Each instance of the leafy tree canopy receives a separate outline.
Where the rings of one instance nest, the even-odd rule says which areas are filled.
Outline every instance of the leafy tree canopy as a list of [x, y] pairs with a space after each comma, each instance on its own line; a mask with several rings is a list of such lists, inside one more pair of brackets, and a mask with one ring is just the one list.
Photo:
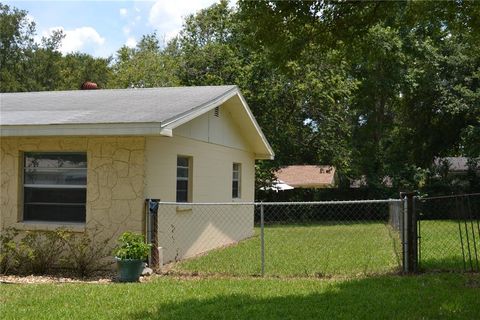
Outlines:
[[27, 19], [25, 11], [0, 4], [0, 92], [19, 91], [77, 89], [85, 80], [95, 81], [103, 88], [115, 88], [235, 84], [239, 86], [277, 155], [275, 161], [258, 162], [257, 175], [260, 184], [273, 179], [271, 172], [280, 166], [294, 164], [330, 164], [336, 166], [345, 186], [353, 179], [362, 179], [372, 186], [382, 186], [387, 176], [397, 188], [416, 188], [439, 176], [432, 166], [436, 157], [453, 156], [469, 156], [475, 164], [480, 154], [480, 4], [472, 1], [397, 1], [393, 2], [283, 1], [254, 1], [240, 0], [233, 9], [226, 0], [221, 1], [186, 18], [181, 33], [166, 43], [162, 42], [155, 33], [144, 36], [135, 48], [121, 47], [113, 58], [103, 59], [80, 53], [62, 55], [58, 50], [64, 35], [58, 32], [38, 43], [34, 42], [35, 24]]

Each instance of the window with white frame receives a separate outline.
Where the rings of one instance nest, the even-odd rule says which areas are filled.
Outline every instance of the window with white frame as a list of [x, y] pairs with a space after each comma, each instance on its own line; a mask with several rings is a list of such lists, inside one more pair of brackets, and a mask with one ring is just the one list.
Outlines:
[[87, 157], [86, 153], [78, 152], [25, 152], [23, 162], [23, 221], [75, 222], [85, 222], [86, 218], [86, 198], [87, 176]]
[[176, 202], [189, 202], [191, 198], [191, 162], [192, 162], [190, 157], [182, 156], [177, 156], [177, 173], [176, 196]]
[[233, 163], [232, 172], [232, 198], [240, 198], [241, 196], [241, 164], [239, 163]]

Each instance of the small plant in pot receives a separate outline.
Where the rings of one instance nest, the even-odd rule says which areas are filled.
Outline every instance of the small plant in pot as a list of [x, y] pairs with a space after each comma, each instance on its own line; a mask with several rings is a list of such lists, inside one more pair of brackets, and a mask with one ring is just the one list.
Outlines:
[[117, 263], [118, 274], [119, 276], [119, 281], [124, 282], [134, 282], [138, 281], [144, 266], [144, 261], [147, 257], [149, 253], [151, 245], [146, 243], [145, 242], [143, 235], [131, 232], [125, 232], [118, 238], [119, 244], [114, 252]]

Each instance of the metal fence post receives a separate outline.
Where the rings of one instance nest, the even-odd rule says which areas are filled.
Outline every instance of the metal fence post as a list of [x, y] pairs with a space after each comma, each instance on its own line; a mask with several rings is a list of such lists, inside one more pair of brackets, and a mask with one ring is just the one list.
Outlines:
[[403, 198], [403, 215], [402, 220], [403, 220], [401, 233], [402, 231], [402, 248], [403, 248], [402, 252], [403, 272], [407, 274], [409, 268], [408, 263], [408, 231], [407, 227], [408, 223], [408, 215], [407, 210], [408, 206], [407, 202], [407, 198], [402, 195], [404, 194], [400, 194], [401, 198]]
[[404, 234], [403, 267], [403, 271], [406, 273], [414, 273], [418, 271], [418, 246], [417, 223], [416, 210], [415, 206], [416, 192], [410, 192], [408, 193], [402, 193], [401, 196], [405, 198], [405, 202], [406, 208], [405, 212], [404, 229]]
[[153, 269], [159, 269], [158, 232], [158, 217], [159, 199], [146, 199], [147, 211], [147, 241], [151, 246], [149, 258], [149, 267]]
[[264, 276], [265, 274], [265, 255], [264, 236], [264, 206], [262, 202], [260, 205], [260, 224], [261, 230], [260, 228], [261, 248], [261, 275]]

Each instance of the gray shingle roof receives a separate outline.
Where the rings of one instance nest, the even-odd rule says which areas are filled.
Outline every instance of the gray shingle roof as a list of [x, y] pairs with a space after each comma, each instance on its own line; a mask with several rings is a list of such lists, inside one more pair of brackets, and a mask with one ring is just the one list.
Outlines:
[[117, 123], [147, 123], [168, 121], [182, 115], [218, 100], [236, 90], [237, 86], [229, 85], [227, 86], [175, 87], [136, 89], [92, 90], [60, 91], [17, 93], [4, 93], [0, 95], [0, 125], [33, 125], [66, 124]]

